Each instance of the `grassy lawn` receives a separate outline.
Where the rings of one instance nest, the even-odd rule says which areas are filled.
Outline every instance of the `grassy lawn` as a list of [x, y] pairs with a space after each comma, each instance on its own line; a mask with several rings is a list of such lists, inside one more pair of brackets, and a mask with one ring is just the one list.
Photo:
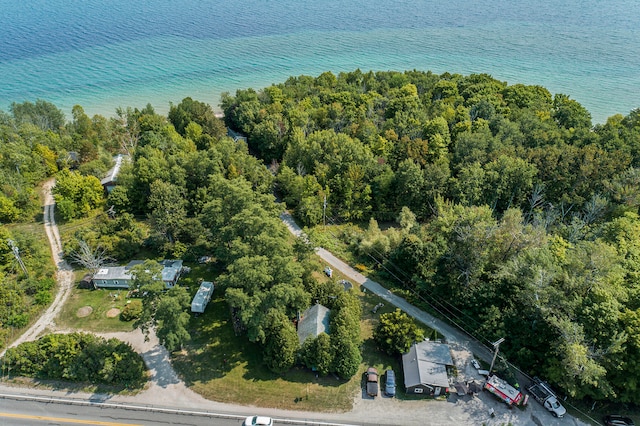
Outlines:
[[348, 224], [342, 225], [329, 225], [325, 226], [319, 225], [307, 230], [310, 239], [315, 246], [320, 246], [324, 248], [347, 263], [352, 264], [358, 263], [353, 254], [349, 249], [348, 245], [345, 241], [350, 239], [351, 235], [362, 232], [356, 225]]
[[[173, 353], [173, 365], [190, 388], [206, 398], [216, 401], [295, 410], [337, 412], [349, 411], [352, 407], [354, 398], [362, 394], [364, 386], [364, 373], [369, 366], [377, 367], [380, 375], [382, 389], [385, 369], [396, 370], [398, 399], [416, 399], [404, 394], [401, 358], [389, 356], [377, 350], [372, 337], [379, 316], [396, 309], [371, 292], [361, 292], [357, 285], [362, 304], [363, 312], [361, 327], [363, 362], [358, 373], [349, 380], [343, 380], [331, 375], [319, 377], [313, 372], [299, 366], [282, 375], [273, 374], [263, 363], [260, 345], [249, 342], [245, 335], [236, 336], [231, 323], [229, 308], [223, 297], [223, 289], [217, 288], [204, 314], [192, 316], [189, 327], [192, 339], [182, 352]], [[94, 290], [74, 289], [58, 321], [62, 327], [102, 332], [132, 330], [132, 323], [121, 322], [119, 317], [108, 318], [107, 313], [111, 308], [123, 309], [126, 304], [126, 290]], [[215, 264], [189, 265], [193, 271], [181, 278], [180, 285], [187, 287], [193, 296], [201, 279], [214, 282], [220, 272]], [[87, 317], [78, 317], [78, 310], [89, 305], [93, 310]], [[347, 255], [346, 244], [337, 250], [352, 263], [355, 259]], [[345, 279], [338, 271], [334, 271], [333, 280]], [[375, 314], [371, 311], [379, 303], [385, 303]], [[315, 277], [320, 280], [328, 279], [321, 271]], [[425, 336], [433, 336], [432, 330], [425, 330]], [[77, 272], [77, 279], [82, 278], [82, 272]], [[350, 229], [339, 230], [349, 233]], [[332, 232], [339, 231], [333, 227]]]
[[[381, 314], [388, 313], [395, 311], [396, 307], [387, 303], [380, 297], [370, 292], [361, 293], [361, 301], [363, 310], [363, 314], [361, 322], [361, 335], [363, 339], [363, 343], [361, 352], [363, 357], [363, 371], [369, 366], [377, 367], [380, 377], [380, 389], [383, 390], [384, 386], [384, 371], [389, 368], [394, 370], [396, 374], [396, 381], [397, 389], [396, 398], [403, 400], [422, 400], [426, 398], [418, 395], [407, 395], [404, 391], [404, 382], [401, 356], [391, 356], [378, 350], [375, 342], [373, 338], [373, 332], [378, 323], [378, 319]], [[432, 339], [436, 339], [442, 337], [433, 330], [421, 323], [416, 321], [417, 326], [423, 330], [424, 336]], [[380, 303], [385, 304], [374, 313], [373, 312], [374, 307]]]
[[[64, 328], [79, 329], [97, 332], [112, 332], [129, 331], [133, 330], [133, 322], [124, 322], [120, 320], [119, 315], [112, 318], [107, 317], [107, 312], [114, 308], [122, 310], [126, 304], [127, 300], [127, 290], [116, 290], [100, 289], [96, 290], [82, 289], [75, 288], [63, 308], [57, 320], [59, 326]], [[88, 306], [92, 308], [91, 313], [87, 316], [79, 318], [78, 313], [80, 309]]]
[[[380, 314], [393, 311], [395, 307], [386, 304], [374, 314], [371, 309], [383, 300], [370, 292], [360, 293], [363, 309], [361, 325], [363, 363], [358, 374], [347, 381], [338, 379], [332, 375], [317, 377], [315, 373], [303, 368], [295, 368], [283, 375], [272, 374], [263, 363], [260, 345], [248, 342], [246, 335], [236, 336], [230, 321], [230, 313], [221, 289], [217, 289], [204, 314], [191, 318], [190, 329], [192, 339], [186, 349], [173, 355], [173, 364], [189, 387], [206, 398], [216, 401], [294, 410], [340, 412], [351, 410], [354, 396], [360, 395], [364, 386], [364, 373], [369, 366], [377, 367], [381, 377], [381, 388], [384, 371], [390, 368], [396, 371], [398, 383], [398, 399], [415, 399], [416, 397], [404, 395], [401, 362], [401, 357], [392, 357], [378, 351], [372, 338], [373, 330]], [[427, 336], [432, 330], [425, 330]]]
[[174, 366], [190, 388], [207, 398], [217, 401], [286, 409], [318, 411], [344, 411], [350, 409], [352, 397], [360, 385], [359, 376], [349, 381], [340, 380], [330, 375], [326, 377], [316, 377], [315, 373], [304, 369], [294, 369], [283, 375], [272, 374], [262, 363], [262, 356], [259, 345], [249, 342], [245, 336], [235, 336], [230, 320], [230, 312], [221, 292], [216, 291], [204, 314], [192, 318], [191, 327], [192, 340], [186, 350], [174, 355]]
[[[107, 317], [107, 312], [113, 308], [121, 310], [125, 307], [128, 300], [127, 296], [128, 290], [124, 289], [86, 289], [74, 288], [69, 298], [63, 308], [57, 321], [60, 327], [64, 328], [79, 329], [96, 332], [124, 332], [133, 330], [133, 321], [125, 322], [120, 320], [119, 315], [112, 318]], [[194, 294], [198, 287], [198, 279], [212, 280], [212, 265], [189, 265], [192, 269], [190, 273], [180, 278], [179, 285], [189, 287], [190, 294]], [[92, 311], [87, 317], [78, 316], [79, 310], [84, 307], [91, 307]], [[84, 275], [85, 271], [75, 271], [77, 283]]]

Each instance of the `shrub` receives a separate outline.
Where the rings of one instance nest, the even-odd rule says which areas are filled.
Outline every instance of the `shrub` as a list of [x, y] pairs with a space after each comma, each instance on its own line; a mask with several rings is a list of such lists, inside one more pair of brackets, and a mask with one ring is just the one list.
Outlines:
[[42, 291], [37, 292], [34, 298], [36, 304], [41, 306], [48, 305], [52, 300], [52, 296], [50, 292], [46, 290], [42, 290]]
[[421, 341], [424, 337], [423, 329], [419, 328], [413, 319], [399, 309], [397, 309], [393, 312], [381, 314], [379, 323], [374, 331], [374, 338], [379, 348], [390, 355], [394, 355], [406, 353], [413, 342]]
[[142, 387], [146, 378], [146, 368], [140, 355], [134, 352], [130, 345], [116, 339], [107, 339], [86, 333], [72, 333], [70, 334], [53, 334], [45, 335], [35, 342], [27, 342], [7, 350], [3, 361], [6, 368], [12, 375], [78, 382], [99, 383], [134, 388]]
[[128, 301], [126, 305], [122, 311], [120, 317], [122, 321], [129, 321], [134, 320], [140, 318], [141, 314], [142, 314], [143, 308], [142, 300], [138, 299], [135, 299]]

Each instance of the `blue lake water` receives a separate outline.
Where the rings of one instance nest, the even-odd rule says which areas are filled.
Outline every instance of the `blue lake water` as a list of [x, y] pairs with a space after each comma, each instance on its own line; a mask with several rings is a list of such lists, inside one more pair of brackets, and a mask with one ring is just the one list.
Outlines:
[[248, 87], [258, 88], [283, 81], [290, 75], [317, 75], [325, 71], [429, 69], [437, 73], [488, 73], [508, 83], [541, 84], [554, 93], [566, 93], [590, 110], [595, 122], [603, 122], [610, 116], [640, 107], [640, 3], [636, 0], [446, 0], [366, 0], [245, 0], [241, 1], [173, 0], [104, 1], [94, 0], [0, 0], [0, 109], [7, 109], [12, 102], [41, 99], [53, 102], [69, 114], [72, 106], [80, 103], [88, 114], [112, 115], [118, 106], [143, 107], [148, 101], [160, 112], [167, 112], [169, 104], [188, 96], [218, 106], [220, 93]]

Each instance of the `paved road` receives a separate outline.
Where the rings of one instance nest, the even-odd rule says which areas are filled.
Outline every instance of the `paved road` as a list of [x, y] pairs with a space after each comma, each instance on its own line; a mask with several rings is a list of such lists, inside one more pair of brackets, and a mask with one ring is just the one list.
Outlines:
[[[48, 424], [72, 424], [110, 426], [154, 426], [162, 424], [180, 426], [239, 426], [247, 416], [207, 410], [163, 409], [138, 405], [126, 405], [108, 402], [85, 401], [23, 396], [6, 396], [0, 393], [0, 424], [4, 426]], [[349, 424], [306, 420], [281, 418], [275, 417], [274, 422], [279, 425], [354, 426]]]
[[[421, 310], [411, 304], [403, 298], [395, 295], [378, 283], [368, 278], [334, 255], [322, 247], [316, 249], [316, 253], [326, 262], [351, 280], [359, 284], [382, 298], [389, 303], [401, 309], [411, 316], [444, 336], [449, 343], [453, 343], [460, 344], [468, 348], [478, 357], [488, 362], [492, 360], [492, 352], [485, 346], [476, 341], [464, 332]], [[281, 215], [281, 219], [289, 229], [291, 233], [299, 237], [304, 235], [302, 231], [290, 214], [285, 212]]]

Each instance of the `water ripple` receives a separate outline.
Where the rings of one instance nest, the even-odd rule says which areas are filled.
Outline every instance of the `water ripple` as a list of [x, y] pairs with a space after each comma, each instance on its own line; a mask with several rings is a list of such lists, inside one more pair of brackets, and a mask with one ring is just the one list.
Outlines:
[[27, 2], [0, 0], [4, 18], [0, 31], [0, 110], [14, 101], [48, 99], [69, 112], [72, 105], [81, 103], [89, 113], [113, 114], [115, 107], [151, 103], [161, 111], [184, 96], [207, 95], [206, 101], [217, 105], [219, 93], [249, 86], [257, 88], [287, 79], [291, 75], [315, 75], [325, 71], [416, 69], [461, 73], [486, 72], [511, 83], [542, 84], [555, 93], [567, 93], [585, 105], [600, 122], [616, 112], [626, 113], [640, 104], [640, 2], [633, 0], [609, 0], [605, 9], [597, 0], [539, 0], [535, 2], [514, 2], [510, 0], [449, 0], [445, 3], [432, 0], [325, 0], [319, 3], [306, 0], [230, 0], [213, 3], [199, 0], [126, 0], [69, 2], [64, 0], [31, 0]]

